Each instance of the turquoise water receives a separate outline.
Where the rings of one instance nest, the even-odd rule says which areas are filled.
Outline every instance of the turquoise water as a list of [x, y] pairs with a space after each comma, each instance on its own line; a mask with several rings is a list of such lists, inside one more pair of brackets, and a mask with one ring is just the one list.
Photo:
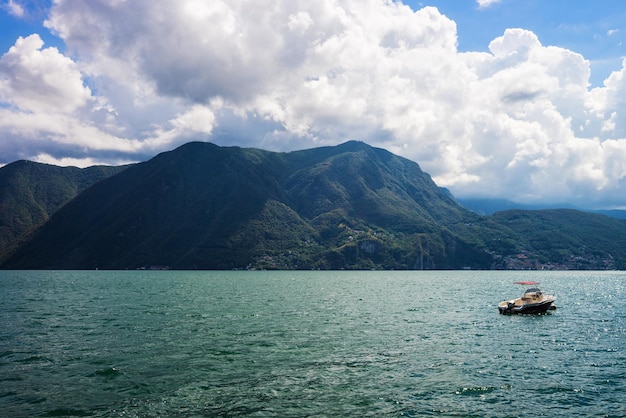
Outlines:
[[[30, 272], [0, 271], [0, 416], [474, 416], [478, 417], [557, 416], [626, 416], [626, 272], [485, 272], [463, 271], [425, 272]], [[520, 295], [524, 289], [511, 283], [516, 280], [539, 280], [544, 291], [556, 293], [559, 310], [543, 316], [499, 316], [497, 303]]]

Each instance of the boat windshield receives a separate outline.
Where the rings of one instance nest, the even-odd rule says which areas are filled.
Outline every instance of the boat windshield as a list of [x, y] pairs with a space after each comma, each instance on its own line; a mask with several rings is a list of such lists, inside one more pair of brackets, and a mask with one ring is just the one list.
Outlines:
[[540, 289], [536, 287], [532, 288], [527, 289], [525, 293], [541, 293]]

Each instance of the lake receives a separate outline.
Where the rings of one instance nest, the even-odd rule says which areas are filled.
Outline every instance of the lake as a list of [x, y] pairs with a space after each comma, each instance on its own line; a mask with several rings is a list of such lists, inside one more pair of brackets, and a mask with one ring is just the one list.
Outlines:
[[[213, 272], [201, 271], [0, 271], [0, 416], [279, 416], [396, 416], [401, 417], [446, 416], [509, 417], [528, 416], [626, 416], [626, 274], [622, 272], [418, 271]], [[512, 283], [517, 280], [538, 280], [544, 293], [556, 293], [558, 310], [539, 316], [502, 316], [497, 311], [498, 302], [520, 296], [525, 289]]]

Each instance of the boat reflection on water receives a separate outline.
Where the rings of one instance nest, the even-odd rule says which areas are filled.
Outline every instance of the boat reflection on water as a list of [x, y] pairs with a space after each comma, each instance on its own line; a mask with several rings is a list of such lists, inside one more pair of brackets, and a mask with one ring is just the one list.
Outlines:
[[528, 286], [533, 286], [527, 289], [521, 298], [514, 299], [501, 302], [498, 306], [500, 314], [540, 314], [545, 313], [549, 310], [556, 310], [554, 303], [557, 298], [553, 295], [546, 295], [537, 287], [540, 283], [532, 281], [521, 281], [513, 283]]

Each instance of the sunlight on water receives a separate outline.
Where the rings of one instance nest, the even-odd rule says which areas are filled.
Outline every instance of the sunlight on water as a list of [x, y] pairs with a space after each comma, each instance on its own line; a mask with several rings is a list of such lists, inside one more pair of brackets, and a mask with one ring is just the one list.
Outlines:
[[[8, 416], [52, 415], [149, 416], [232, 415], [282, 416], [525, 416], [626, 416], [626, 359], [624, 353], [625, 282], [623, 272], [146, 272], [0, 272], [0, 410]], [[511, 283], [517, 280], [538, 280], [545, 293], [556, 293], [558, 310], [542, 316], [499, 316], [496, 305], [502, 300], [518, 297], [524, 289]]]

